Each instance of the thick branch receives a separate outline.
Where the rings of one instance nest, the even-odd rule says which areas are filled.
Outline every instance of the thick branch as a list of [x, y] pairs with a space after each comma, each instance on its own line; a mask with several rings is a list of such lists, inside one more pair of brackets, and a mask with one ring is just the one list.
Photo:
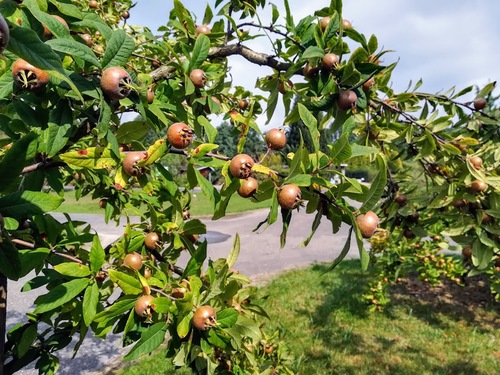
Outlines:
[[[276, 57], [262, 53], [256, 52], [251, 49], [240, 44], [233, 44], [217, 47], [213, 47], [209, 50], [208, 59], [214, 59], [226, 57], [234, 55], [240, 55], [250, 62], [262, 66], [268, 66], [280, 71], [285, 71], [289, 69], [292, 64], [278, 60]], [[164, 79], [168, 79], [176, 69], [174, 66], [164, 65], [149, 73], [154, 81], [158, 81]]]
[[51, 161], [49, 162], [40, 162], [26, 167], [22, 170], [22, 174], [26, 174], [40, 169], [47, 169], [57, 167], [64, 166], [67, 164], [66, 163], [58, 161]]

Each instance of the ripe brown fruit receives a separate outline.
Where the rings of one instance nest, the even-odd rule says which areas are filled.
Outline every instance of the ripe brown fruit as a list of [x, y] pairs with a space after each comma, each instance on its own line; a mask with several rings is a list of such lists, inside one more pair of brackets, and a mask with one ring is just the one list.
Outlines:
[[111, 67], [104, 70], [100, 81], [100, 85], [105, 96], [112, 100], [117, 100], [125, 98], [130, 94], [131, 90], [132, 80], [128, 72], [124, 68], [120, 67]]
[[174, 123], [168, 128], [167, 135], [167, 140], [171, 146], [179, 149], [183, 149], [189, 146], [192, 142], [194, 134], [193, 130], [188, 126], [185, 123], [180, 122]]
[[322, 59], [322, 68], [327, 71], [331, 71], [337, 67], [340, 60], [339, 56], [333, 53], [327, 53]]
[[297, 185], [293, 184], [284, 184], [280, 189], [278, 196], [278, 202], [280, 206], [285, 209], [291, 209], [295, 208], [299, 206], [301, 202], [301, 190]]
[[187, 292], [186, 288], [184, 287], [176, 287], [172, 289], [171, 296], [177, 299], [181, 299], [184, 298], [184, 297]]
[[483, 161], [481, 157], [477, 156], [472, 156], [469, 160], [470, 164], [476, 169], [480, 169], [482, 167], [483, 163]]
[[8, 25], [6, 21], [2, 15], [0, 13], [0, 54], [2, 54], [9, 41], [10, 34]]
[[160, 239], [158, 234], [154, 232], [149, 232], [145, 237], [145, 242], [144, 240], [145, 247], [149, 250], [155, 250], [157, 247]]
[[196, 88], [202, 88], [205, 86], [207, 79], [204, 71], [200, 69], [194, 69], [190, 74], [190, 78], [192, 82]]
[[345, 111], [346, 110], [351, 109], [355, 107], [355, 104], [358, 98], [355, 92], [351, 90], [347, 90], [339, 93], [339, 95], [337, 99], [337, 104], [338, 108]]
[[459, 199], [451, 202], [452, 206], [456, 208], [462, 208], [466, 206], [468, 202], [463, 199]]
[[487, 100], [484, 98], [478, 98], [474, 100], [473, 105], [476, 110], [481, 110], [485, 108], [487, 103]]
[[489, 215], [484, 212], [483, 211], [482, 216], [481, 223], [484, 224], [489, 224], [493, 222], [493, 217]]
[[243, 99], [241, 99], [238, 101], [238, 105], [239, 109], [243, 111], [247, 109], [249, 104], [247, 100]]
[[258, 188], [258, 183], [256, 179], [252, 177], [247, 177], [249, 178], [243, 179], [241, 180], [241, 184], [239, 188], [238, 189], [238, 193], [241, 197], [246, 198], [253, 196], [256, 192]]
[[88, 47], [91, 47], [93, 44], [93, 39], [91, 35], [86, 33], [85, 34], [81, 34], [80, 36]]
[[467, 259], [471, 258], [472, 254], [472, 248], [469, 246], [462, 248], [462, 254], [465, 259]]
[[136, 164], [145, 159], [147, 153], [140, 151], [135, 151], [133, 152], [128, 152], [125, 157], [122, 163], [123, 169], [128, 176], [139, 176], [144, 173], [144, 169]]
[[[65, 26], [65, 27], [68, 31], [70, 30], [68, 25], [66, 21], [61, 17], [57, 15], [50, 15], [54, 18], [58, 20], [61, 24]], [[46, 25], [42, 25], [43, 27], [43, 34], [46, 39], [51, 38], [53, 34], [52, 33], [47, 27]]]
[[402, 206], [406, 204], [407, 200], [407, 199], [406, 195], [402, 194], [398, 194], [395, 199], [395, 201], [398, 205]]
[[358, 226], [363, 238], [371, 238], [375, 232], [379, 224], [379, 218], [373, 211], [369, 211], [364, 214], [362, 214], [356, 217], [356, 222]]
[[12, 66], [12, 72], [14, 80], [17, 86], [30, 91], [35, 91], [45, 86], [49, 81], [49, 74], [45, 71], [35, 67], [26, 61], [22, 59], [17, 59]]
[[150, 86], [147, 91], [146, 98], [148, 104], [152, 104], [155, 98], [155, 95], [153, 90]]
[[206, 25], [200, 25], [196, 27], [195, 34], [196, 36], [202, 34], [207, 35], [211, 33], [211, 28]]
[[326, 29], [331, 19], [331, 17], [324, 17], [320, 19], [319, 23], [322, 31], [324, 32]]
[[203, 331], [207, 330], [216, 324], [216, 312], [214, 308], [208, 305], [205, 305], [198, 308], [195, 312], [192, 320], [193, 326], [199, 330]]
[[252, 168], [254, 164], [253, 159], [249, 155], [245, 154], [238, 154], [232, 158], [229, 168], [230, 174], [234, 177], [242, 179], [246, 179], [252, 175]]
[[287, 142], [287, 138], [286, 135], [283, 130], [282, 130], [275, 128], [270, 130], [266, 133], [265, 140], [266, 144], [270, 149], [275, 150], [279, 150], [285, 147]]
[[98, 1], [94, 0], [90, 0], [88, 3], [89, 8], [93, 9], [97, 9], [99, 6], [99, 5]]
[[281, 94], [285, 95], [286, 91], [293, 88], [293, 82], [290, 80], [286, 80], [288, 81], [284, 82], [280, 80], [278, 83], [278, 90]]
[[99, 202], [99, 206], [102, 210], [103, 209], [106, 207], [107, 203], [107, 199], [101, 199]]
[[471, 184], [470, 189], [474, 192], [478, 193], [487, 190], [488, 186], [484, 181], [478, 180], [474, 180]]
[[349, 20], [343, 19], [342, 21], [343, 29], [346, 30], [350, 29], [352, 28], [352, 24]]
[[319, 68], [317, 67], [313, 67], [312, 65], [308, 64], [304, 67], [303, 71], [303, 75], [307, 78], [313, 78], [317, 76], [319, 72]]
[[154, 297], [150, 295], [142, 295], [136, 302], [134, 306], [134, 310], [136, 314], [142, 318], [150, 318], [152, 314], [151, 313], [151, 309], [154, 309], [154, 305], [153, 307], [152, 302], [154, 299]]
[[137, 252], [133, 252], [126, 255], [124, 259], [124, 263], [123, 264], [128, 267], [132, 268], [136, 270], [140, 270], [142, 268], [143, 264], [142, 256], [138, 253]]
[[368, 91], [374, 86], [375, 82], [374, 78], [372, 76], [371, 78], [364, 82], [362, 86], [362, 87], [364, 91]]
[[126, 20], [130, 18], [130, 13], [127, 11], [123, 11], [121, 14], [122, 19]]

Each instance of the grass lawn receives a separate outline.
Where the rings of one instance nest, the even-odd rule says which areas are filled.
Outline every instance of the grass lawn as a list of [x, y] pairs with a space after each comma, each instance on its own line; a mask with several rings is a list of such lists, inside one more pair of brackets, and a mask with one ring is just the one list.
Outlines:
[[[56, 210], [57, 212], [78, 213], [103, 214], [103, 210], [99, 208], [99, 200], [93, 200], [88, 196], [83, 197], [79, 200], [76, 200], [72, 191], [68, 191], [65, 195], [65, 200], [60, 207]], [[230, 201], [226, 213], [237, 213], [262, 208], [266, 208], [270, 206], [270, 202], [254, 202], [249, 199], [242, 198], [238, 194], [234, 194]], [[191, 216], [198, 216], [213, 215], [213, 205], [202, 192], [193, 193], [190, 211]]]
[[[500, 325], [498, 304], [472, 307], [455, 301], [451, 298], [438, 303], [422, 298], [407, 298], [403, 288], [393, 295], [393, 301], [384, 312], [368, 313], [360, 298], [367, 283], [367, 276], [361, 272], [358, 260], [342, 262], [333, 272], [322, 275], [327, 266], [315, 265], [305, 269], [295, 270], [282, 274], [260, 289], [263, 295], [270, 294], [265, 306], [272, 320], [266, 324], [270, 332], [279, 329], [283, 332], [285, 341], [296, 358], [294, 369], [297, 374], [464, 374], [497, 374], [500, 367], [499, 332]], [[150, 373], [173, 374], [189, 374], [189, 372], [174, 371], [169, 363], [162, 358], [164, 353], [160, 352], [116, 373], [126, 375], [142, 374], [145, 367]]]

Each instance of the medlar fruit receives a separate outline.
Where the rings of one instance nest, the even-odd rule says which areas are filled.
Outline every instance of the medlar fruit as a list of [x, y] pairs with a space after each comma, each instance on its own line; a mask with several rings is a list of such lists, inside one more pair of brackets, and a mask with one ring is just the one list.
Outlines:
[[118, 100], [126, 98], [130, 94], [132, 87], [132, 80], [128, 72], [124, 68], [120, 67], [111, 67], [104, 70], [100, 81], [100, 85], [103, 92], [105, 96], [112, 100]]
[[482, 192], [486, 190], [487, 190], [488, 186], [484, 181], [478, 180], [473, 180], [471, 184], [470, 189], [474, 192], [479, 193], [477, 192]]
[[266, 133], [265, 140], [266, 144], [270, 149], [275, 150], [279, 150], [285, 147], [287, 142], [287, 139], [286, 135], [283, 130], [282, 130], [275, 128], [270, 130]]
[[249, 155], [245, 154], [238, 154], [232, 158], [229, 168], [230, 174], [234, 177], [242, 179], [246, 179], [252, 175], [252, 168], [254, 164], [253, 159]]
[[10, 34], [8, 25], [6, 21], [2, 15], [0, 13], [0, 54], [2, 54], [9, 41]]
[[206, 25], [198, 25], [195, 30], [195, 34], [196, 36], [202, 34], [207, 35], [211, 33], [211, 28]]
[[487, 100], [484, 98], [478, 98], [473, 101], [473, 105], [476, 110], [481, 110], [485, 108], [487, 103]]
[[136, 314], [142, 318], [147, 318], [152, 316], [151, 311], [154, 307], [152, 304], [154, 297], [150, 295], [142, 295], [136, 302], [134, 306], [134, 310]]
[[200, 307], [196, 310], [192, 319], [193, 326], [197, 329], [203, 331], [207, 330], [216, 324], [216, 312], [214, 308], [208, 305], [205, 305]]
[[149, 250], [155, 250], [157, 247], [160, 239], [158, 234], [154, 232], [151, 232], [146, 235], [144, 243], [146, 248]]
[[142, 268], [143, 264], [142, 256], [138, 253], [136, 252], [132, 252], [134, 253], [130, 253], [125, 256], [123, 264], [126, 266], [136, 270], [140, 270]]
[[363, 238], [371, 238], [375, 232], [375, 231], [379, 224], [379, 218], [373, 211], [369, 211], [364, 214], [362, 214], [356, 217], [356, 222], [358, 226]]
[[207, 79], [204, 71], [200, 69], [194, 69], [190, 74], [189, 76], [193, 84], [196, 88], [202, 88], [205, 86]]
[[301, 201], [301, 190], [297, 185], [293, 184], [284, 184], [280, 189], [278, 196], [278, 202], [280, 206], [285, 209], [291, 209], [295, 208], [300, 205]]
[[45, 71], [35, 67], [26, 61], [22, 59], [17, 59], [12, 66], [12, 72], [14, 80], [17, 86], [30, 91], [35, 91], [43, 87], [48, 83], [49, 79], [49, 74]]
[[174, 123], [168, 128], [167, 135], [167, 142], [174, 147], [179, 149], [183, 149], [189, 146], [192, 142], [194, 133], [192, 129], [184, 123], [178, 122], [179, 123]]
[[241, 197], [246, 198], [253, 196], [256, 192], [258, 188], [258, 183], [256, 179], [252, 177], [247, 177], [249, 178], [243, 179], [241, 180], [241, 184], [239, 188], [238, 189], [238, 193]]
[[327, 71], [329, 72], [333, 70], [333, 69], [337, 67], [340, 60], [339, 56], [333, 53], [327, 53], [322, 59], [322, 68]]
[[141, 151], [135, 151], [133, 152], [128, 152], [125, 157], [122, 163], [123, 169], [127, 175], [132, 176], [139, 176], [144, 173], [144, 169], [136, 164], [146, 158], [146, 153]]
[[480, 169], [482, 167], [483, 163], [483, 161], [481, 157], [477, 156], [472, 156], [469, 160], [470, 164], [476, 169]]
[[339, 93], [339, 95], [337, 99], [337, 104], [338, 108], [345, 111], [346, 110], [351, 109], [355, 107], [355, 104], [358, 98], [355, 92], [351, 90], [347, 90]]

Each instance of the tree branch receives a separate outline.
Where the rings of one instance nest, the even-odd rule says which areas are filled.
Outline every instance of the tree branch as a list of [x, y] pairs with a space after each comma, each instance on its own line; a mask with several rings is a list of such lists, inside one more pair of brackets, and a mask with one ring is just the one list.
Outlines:
[[59, 161], [50, 161], [48, 162], [40, 162], [26, 167], [22, 169], [22, 174], [26, 174], [40, 169], [47, 169], [57, 167], [64, 166], [67, 164], [66, 163]]
[[[290, 63], [278, 60], [275, 56], [271, 56], [263, 53], [256, 52], [251, 49], [240, 44], [231, 44], [229, 45], [219, 46], [210, 48], [208, 55], [208, 59], [214, 59], [228, 57], [234, 55], [240, 55], [250, 62], [262, 66], [268, 66], [279, 71], [285, 71], [292, 67]], [[176, 69], [174, 66], [164, 65], [150, 73], [151, 76], [154, 82], [164, 79], [168, 79]]]

